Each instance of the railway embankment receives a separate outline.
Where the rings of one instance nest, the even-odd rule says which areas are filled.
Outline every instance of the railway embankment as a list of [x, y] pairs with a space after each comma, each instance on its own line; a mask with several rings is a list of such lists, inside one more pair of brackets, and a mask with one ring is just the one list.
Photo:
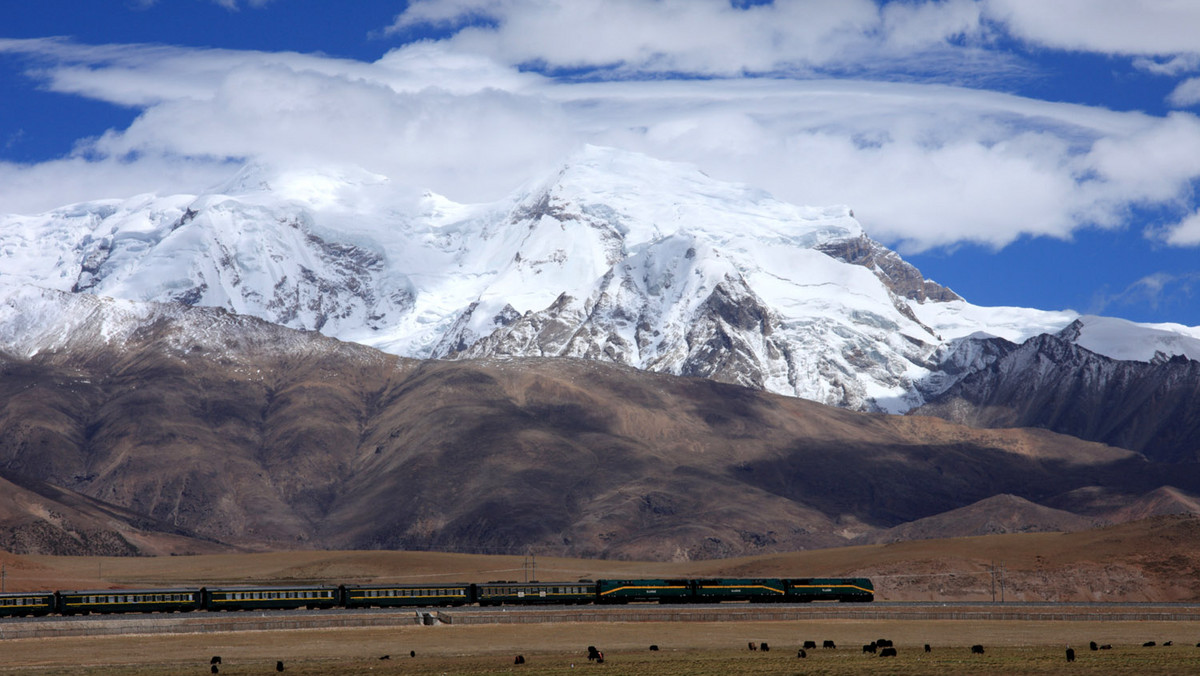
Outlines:
[[756, 605], [657, 606], [653, 605], [538, 609], [456, 609], [440, 611], [437, 615], [441, 623], [458, 625], [479, 624], [516, 624], [550, 622], [749, 622], [812, 620], [1017, 621], [1169, 621], [1192, 622], [1200, 621], [1200, 605], [1176, 605], [1154, 604], [1141, 605], [1109, 604], [1074, 605], [1044, 604], [913, 604], [888, 605], [874, 604], [830, 604], [794, 606]]
[[245, 631], [278, 631], [316, 629], [407, 626], [437, 623], [436, 612], [406, 611], [338, 613], [327, 611], [315, 611], [303, 613], [271, 611], [256, 611], [233, 613], [201, 613], [72, 617], [68, 618], [39, 618], [27, 620], [0, 620], [0, 639], [42, 638], [118, 635], [210, 633]]
[[628, 605], [622, 606], [585, 606], [562, 608], [528, 607], [384, 610], [250, 611], [243, 612], [29, 618], [0, 620], [0, 640], [89, 636], [307, 630], [435, 625], [467, 626], [489, 624], [687, 622], [753, 622], [827, 620], [882, 621], [1010, 621], [1033, 622], [1060, 621], [1087, 622], [1200, 622], [1200, 605], [1166, 604], [981, 604], [905, 603], [901, 604], [829, 604], [786, 606], [747, 604], [688, 606]]

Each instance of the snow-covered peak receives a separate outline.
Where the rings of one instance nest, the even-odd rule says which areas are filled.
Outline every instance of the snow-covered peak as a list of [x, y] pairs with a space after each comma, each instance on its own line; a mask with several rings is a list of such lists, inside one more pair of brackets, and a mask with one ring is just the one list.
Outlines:
[[1200, 361], [1200, 327], [1188, 327], [1178, 324], [1139, 324], [1124, 319], [1087, 315], [1079, 317], [1076, 327], [1074, 342], [1085, 349], [1119, 360], [1138, 361], [1149, 361], [1162, 356], [1184, 356], [1190, 359]]
[[632, 248], [683, 231], [696, 232], [716, 241], [727, 241], [738, 235], [807, 249], [831, 239], [854, 238], [864, 233], [846, 206], [822, 207], [797, 206], [778, 201], [767, 192], [739, 184], [714, 180], [692, 165], [662, 161], [639, 153], [588, 145], [569, 160], [561, 171], [525, 201], [542, 202], [548, 209], [585, 214], [608, 220]]
[[[418, 358], [501, 355], [554, 355], [608, 360], [663, 372], [712, 377], [842, 406], [899, 412], [921, 403], [920, 384], [932, 378], [952, 351], [966, 368], [973, 338], [987, 334], [1018, 342], [1042, 333], [1057, 333], [1080, 319], [1079, 345], [1118, 358], [1154, 359], [1156, 354], [1200, 356], [1200, 329], [1162, 325], [1148, 327], [1061, 312], [975, 306], [927, 280], [888, 249], [869, 239], [846, 206], [816, 207], [789, 205], [751, 187], [714, 180], [695, 167], [589, 145], [555, 171], [496, 203], [468, 205], [402, 186], [361, 168], [248, 166], [222, 185], [198, 195], [144, 196], [74, 205], [36, 216], [0, 216], [0, 289], [22, 285], [134, 301], [212, 306]], [[0, 350], [16, 339], [0, 335]]]

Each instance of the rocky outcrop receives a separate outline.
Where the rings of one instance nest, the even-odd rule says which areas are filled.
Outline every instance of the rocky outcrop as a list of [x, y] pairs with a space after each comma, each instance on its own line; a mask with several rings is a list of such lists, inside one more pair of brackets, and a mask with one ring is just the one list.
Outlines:
[[890, 290], [900, 297], [919, 302], [962, 300], [960, 296], [948, 288], [924, 278], [918, 269], [905, 261], [895, 252], [864, 235], [858, 237], [819, 244], [816, 249], [846, 263], [863, 266], [873, 271]]
[[1168, 462], [1194, 462], [1200, 459], [1200, 362], [1178, 356], [1146, 362], [1113, 360], [1085, 349], [1072, 342], [1076, 327], [1068, 327], [1063, 335], [1038, 335], [1018, 345], [999, 339], [973, 339], [960, 346], [953, 366], [956, 373], [953, 383], [943, 391], [929, 394], [928, 403], [911, 412], [980, 427], [1038, 427], [1141, 452], [1153, 459]]

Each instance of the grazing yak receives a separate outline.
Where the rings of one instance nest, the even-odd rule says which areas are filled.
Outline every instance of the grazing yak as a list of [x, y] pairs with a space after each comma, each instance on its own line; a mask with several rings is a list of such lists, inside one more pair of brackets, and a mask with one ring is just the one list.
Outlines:
[[984, 648], [981, 644], [976, 644], [971, 647], [971, 654], [984, 654]]
[[1068, 647], [1066, 650], [1066, 661], [1071, 662], [1075, 662], [1075, 653], [1074, 649]]
[[880, 650], [879, 655], [881, 657], [897, 657], [897, 649], [893, 647], [887, 647]]

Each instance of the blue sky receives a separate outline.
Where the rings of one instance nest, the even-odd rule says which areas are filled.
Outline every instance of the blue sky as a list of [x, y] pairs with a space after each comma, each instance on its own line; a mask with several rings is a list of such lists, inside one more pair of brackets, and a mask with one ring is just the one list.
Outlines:
[[114, 0], [109, 3], [45, 0], [5, 6], [0, 37], [0, 212], [31, 213], [78, 201], [144, 193], [199, 192], [248, 161], [355, 165], [463, 202], [495, 199], [560, 162], [582, 143], [610, 145], [694, 164], [717, 178], [750, 183], [795, 204], [850, 204], [870, 235], [896, 248], [920, 270], [978, 304], [1077, 310], [1143, 321], [1200, 325], [1200, 45], [1200, 4], [1153, 0], [961, 0], [887, 2], [828, 0], [729, 3], [724, 0]]

